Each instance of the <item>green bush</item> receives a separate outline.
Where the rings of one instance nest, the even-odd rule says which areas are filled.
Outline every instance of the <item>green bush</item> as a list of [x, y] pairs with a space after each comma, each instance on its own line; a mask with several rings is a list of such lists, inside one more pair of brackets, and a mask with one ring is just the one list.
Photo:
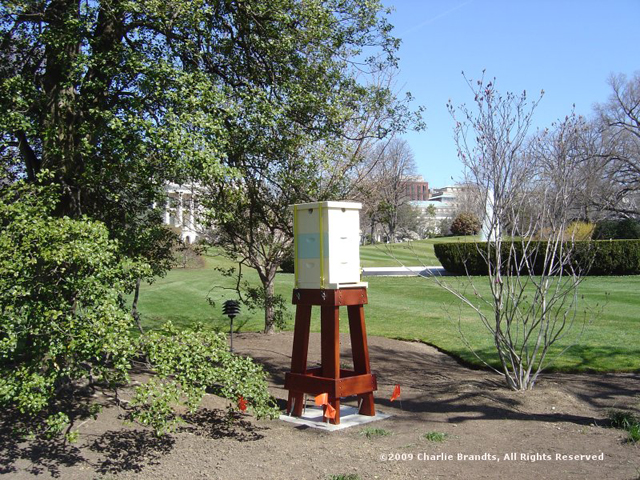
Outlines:
[[[614, 241], [575, 242], [572, 254], [573, 265], [577, 268], [590, 265], [587, 275], [640, 275], [640, 240], [617, 240]], [[481, 252], [486, 252], [486, 242], [466, 242], [462, 243], [443, 243], [434, 245], [435, 254], [443, 266], [448, 272], [460, 275], [488, 275], [487, 264]], [[530, 262], [534, 269], [533, 274], [540, 274], [543, 268], [544, 252], [546, 248], [546, 242], [532, 242]], [[512, 242], [502, 242], [503, 258], [507, 256]], [[522, 258], [522, 243], [518, 242], [514, 243], [517, 258]]]
[[131, 417], [142, 424], [152, 427], [158, 435], [172, 431], [182, 418], [174, 412], [186, 409], [192, 414], [198, 407], [206, 391], [231, 400], [231, 410], [238, 409], [238, 401], [241, 397], [258, 418], [276, 418], [279, 413], [275, 401], [268, 392], [265, 373], [262, 367], [249, 358], [233, 354], [229, 351], [225, 335], [207, 330], [200, 324], [181, 330], [168, 323], [159, 331], [152, 332], [139, 338], [140, 351], [147, 357], [156, 376], [136, 389]]
[[481, 229], [481, 223], [475, 215], [471, 213], [460, 213], [452, 222], [449, 228], [452, 234], [456, 236], [462, 236], [475, 235], [479, 233]]
[[620, 239], [640, 239], [640, 221], [631, 219], [625, 219], [621, 220], [606, 220], [598, 222], [593, 233], [593, 238], [597, 240]]
[[0, 188], [0, 376], [0, 407], [17, 414], [30, 433], [52, 436], [66, 429], [72, 439], [70, 412], [75, 401], [74, 389], [91, 384], [114, 388], [128, 384], [132, 359], [148, 359], [148, 368], [156, 374], [148, 383], [137, 389], [132, 412], [133, 418], [153, 428], [159, 434], [169, 431], [178, 418], [175, 412], [186, 405], [192, 411], [207, 390], [229, 399], [232, 409], [249, 407], [257, 416], [274, 417], [277, 413], [274, 401], [267, 391], [264, 371], [250, 359], [230, 354], [224, 337], [197, 327], [180, 331], [168, 324], [162, 331], [149, 333], [136, 338], [133, 334], [134, 321], [123, 300], [125, 293], [130, 292], [137, 278], [149, 275], [149, 265], [120, 256], [118, 246], [102, 223], [86, 219], [57, 218], [53, 214], [58, 197], [54, 188], [19, 182]]
[[436, 256], [447, 272], [459, 275], [463, 275], [467, 273], [471, 275], [486, 275], [488, 272], [486, 262], [478, 250], [484, 245], [476, 242], [455, 242], [451, 243], [438, 243], [434, 244], [434, 251]]
[[0, 190], [0, 310], [0, 406], [13, 408], [27, 418], [44, 418], [41, 431], [51, 434], [59, 433], [68, 422], [66, 414], [56, 409], [55, 404], [80, 378], [111, 383], [126, 380], [133, 348], [130, 338], [131, 319], [123, 305], [122, 295], [133, 276], [142, 275], [142, 266], [118, 259], [116, 242], [109, 239], [108, 231], [103, 224], [86, 219], [55, 218], [52, 214], [58, 196], [51, 187], [38, 187], [20, 182]]

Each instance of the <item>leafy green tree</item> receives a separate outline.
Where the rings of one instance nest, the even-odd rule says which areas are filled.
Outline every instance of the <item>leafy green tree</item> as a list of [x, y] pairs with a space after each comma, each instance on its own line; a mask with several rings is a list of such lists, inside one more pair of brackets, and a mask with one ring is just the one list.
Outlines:
[[[398, 46], [378, 0], [314, 0], [232, 1], [176, 0], [171, 2], [114, 0], [83, 2], [76, 0], [18, 0], [0, 5], [0, 107], [6, 113], [0, 120], [0, 156], [6, 177], [34, 179], [44, 166], [54, 174], [52, 182], [62, 186], [62, 194], [55, 213], [76, 218], [82, 214], [104, 222], [124, 255], [145, 257], [162, 274], [171, 248], [150, 248], [150, 239], [166, 246], [168, 231], [160, 229], [161, 217], [151, 206], [164, 204], [164, 182], [197, 181], [220, 190], [235, 182], [245, 199], [218, 195], [210, 206], [218, 228], [246, 218], [246, 204], [254, 205], [283, 191], [294, 190], [290, 200], [321, 196], [314, 191], [315, 182], [327, 182], [318, 163], [331, 163], [334, 152], [343, 150], [343, 141], [382, 136], [403, 126], [408, 112], [404, 103], [394, 102], [388, 85], [361, 83], [363, 69], [375, 74], [395, 65], [394, 53]], [[282, 248], [277, 246], [257, 261], [246, 262], [258, 270], [268, 296], [273, 261], [278, 262]], [[241, 255], [253, 249], [238, 249], [231, 244], [230, 252]], [[249, 200], [254, 192], [258, 180], [263, 193]], [[300, 180], [282, 183], [292, 171]], [[260, 224], [273, 226], [271, 214]], [[374, 111], [383, 121], [369, 121]], [[301, 176], [312, 171], [311, 178]]]
[[[274, 294], [275, 275], [291, 248], [293, 237], [290, 204], [343, 198], [350, 190], [350, 173], [362, 160], [362, 145], [372, 140], [386, 137], [420, 123], [419, 112], [410, 112], [407, 103], [410, 98], [399, 100], [385, 82], [375, 81], [394, 69], [396, 42], [389, 34], [389, 26], [381, 15], [379, 3], [352, 0], [347, 2], [317, 1], [311, 11], [304, 11], [303, 5], [293, 1], [289, 8], [303, 17], [307, 34], [301, 39], [297, 30], [279, 32], [300, 48], [293, 53], [284, 49], [283, 54], [291, 59], [286, 77], [267, 96], [260, 86], [252, 86], [252, 95], [242, 94], [237, 98], [245, 113], [241, 121], [227, 123], [226, 163], [232, 168], [223, 183], [214, 177], [204, 185], [201, 203], [208, 211], [214, 230], [213, 243], [223, 248], [227, 255], [241, 263], [235, 274], [240, 276], [242, 266], [255, 269], [260, 279], [260, 288], [250, 286], [238, 278], [239, 296], [248, 304], [265, 308], [265, 333], [272, 333], [281, 322], [284, 299]], [[367, 49], [375, 52], [376, 56], [356, 64]]]
[[[34, 415], [54, 406], [56, 394], [95, 371], [105, 378], [124, 379], [130, 356], [144, 348], [126, 334], [133, 321], [123, 308], [122, 294], [132, 290], [138, 278], [151, 278], [169, 269], [172, 236], [162, 227], [159, 206], [165, 205], [164, 183], [193, 180], [226, 192], [210, 210], [222, 232], [225, 221], [245, 220], [249, 205], [265, 219], [262, 224], [281, 232], [283, 213], [264, 201], [289, 190], [296, 192], [278, 205], [335, 191], [344, 181], [337, 171], [321, 167], [333, 164], [333, 154], [354, 138], [378, 137], [402, 126], [408, 111], [394, 100], [388, 87], [364, 85], [355, 71], [366, 64], [375, 72], [395, 63], [396, 42], [376, 0], [313, 0], [233, 1], [175, 0], [170, 2], [115, 0], [17, 0], [0, 4], [0, 168], [7, 187], [3, 187], [3, 241], [8, 242], [2, 267], [2, 332], [2, 402]], [[159, 407], [150, 419], [168, 418], [172, 400], [158, 392], [167, 384], [160, 373], [158, 389], [150, 387], [147, 404]], [[174, 401], [196, 386], [206, 386], [200, 370], [184, 375], [191, 383], [170, 384]], [[227, 368], [224, 379], [241, 378], [248, 386], [260, 384]], [[185, 362], [201, 348], [218, 348], [213, 340], [207, 345], [192, 344]], [[384, 122], [366, 122], [371, 112], [383, 112]], [[248, 236], [269, 238], [269, 232], [254, 228]], [[52, 420], [58, 428], [66, 419], [54, 415]], [[278, 260], [278, 245], [270, 257]]]

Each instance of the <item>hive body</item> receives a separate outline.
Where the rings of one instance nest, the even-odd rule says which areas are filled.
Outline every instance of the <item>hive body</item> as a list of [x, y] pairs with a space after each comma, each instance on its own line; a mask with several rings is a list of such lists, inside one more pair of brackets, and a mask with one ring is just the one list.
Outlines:
[[360, 279], [359, 243], [360, 239], [359, 224], [359, 212], [362, 204], [354, 202], [317, 202], [294, 205], [294, 248], [296, 288], [307, 289], [316, 289], [320, 288], [335, 289], [366, 286]]

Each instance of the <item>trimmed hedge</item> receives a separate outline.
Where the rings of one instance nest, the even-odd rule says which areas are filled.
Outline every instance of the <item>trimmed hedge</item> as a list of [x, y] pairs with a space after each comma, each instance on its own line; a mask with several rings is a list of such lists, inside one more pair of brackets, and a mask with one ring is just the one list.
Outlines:
[[[640, 275], [640, 240], [602, 240], [604, 241], [576, 242], [572, 257], [575, 265], [587, 265], [592, 262], [587, 275]], [[442, 265], [448, 272], [460, 275], [468, 274], [473, 275], [487, 275], [487, 265], [479, 251], [486, 251], [486, 242], [463, 242], [459, 243], [443, 243], [434, 245], [435, 253]], [[531, 246], [532, 252], [532, 262], [534, 266], [534, 274], [540, 274], [542, 270], [543, 254], [547, 242], [536, 242], [541, 254], [534, 258], [535, 250], [533, 243]], [[512, 242], [502, 242], [503, 255], [507, 256]], [[517, 252], [521, 253], [522, 243], [516, 241], [515, 246]]]

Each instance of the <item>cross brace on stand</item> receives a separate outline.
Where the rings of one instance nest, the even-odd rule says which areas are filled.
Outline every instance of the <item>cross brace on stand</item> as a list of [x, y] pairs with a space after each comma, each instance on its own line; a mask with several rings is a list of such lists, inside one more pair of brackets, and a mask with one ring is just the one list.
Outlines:
[[[356, 287], [332, 290], [318, 289], [295, 289], [293, 293], [293, 302], [296, 306], [296, 313], [292, 354], [291, 371], [285, 375], [285, 389], [289, 390], [287, 411], [294, 416], [302, 416], [304, 394], [318, 395], [327, 392], [329, 402], [336, 412], [336, 417], [330, 421], [335, 424], [340, 424], [340, 398], [355, 395], [359, 397], [359, 413], [363, 415], [375, 416], [373, 392], [378, 389], [375, 375], [371, 374], [364, 316], [363, 305], [367, 303], [367, 294], [366, 287]], [[307, 369], [307, 365], [311, 312], [312, 306], [321, 306], [321, 368]], [[339, 306], [347, 306], [354, 370], [340, 369]]]

